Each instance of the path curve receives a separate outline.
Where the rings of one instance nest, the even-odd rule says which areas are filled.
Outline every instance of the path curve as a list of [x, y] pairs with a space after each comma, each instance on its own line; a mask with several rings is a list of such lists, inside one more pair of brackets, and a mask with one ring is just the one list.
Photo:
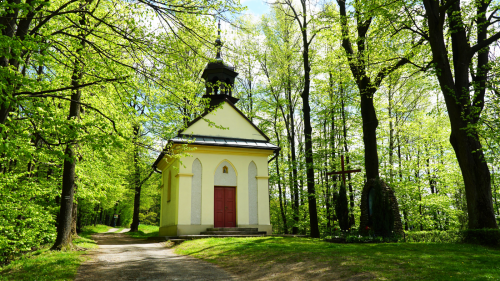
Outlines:
[[235, 280], [236, 278], [223, 270], [209, 263], [191, 257], [178, 255], [174, 253], [172, 249], [166, 248], [163, 243], [152, 243], [144, 240], [131, 238], [125, 234], [121, 233], [103, 233], [93, 235], [93, 239], [99, 244], [99, 248], [89, 252], [90, 260], [83, 263], [78, 270], [77, 276], [75, 280], [188, 280]]

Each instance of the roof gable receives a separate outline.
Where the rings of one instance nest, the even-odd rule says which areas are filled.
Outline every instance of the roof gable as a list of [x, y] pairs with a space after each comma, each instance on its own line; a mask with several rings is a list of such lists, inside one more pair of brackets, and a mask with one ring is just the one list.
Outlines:
[[[195, 135], [232, 138], [268, 141], [268, 137], [260, 130], [240, 111], [231, 103], [227, 101], [222, 102], [222, 105], [215, 110], [211, 111], [192, 121], [188, 126], [188, 127], [180, 132], [181, 134], [190, 135]], [[210, 122], [218, 126], [217, 127], [208, 123]]]

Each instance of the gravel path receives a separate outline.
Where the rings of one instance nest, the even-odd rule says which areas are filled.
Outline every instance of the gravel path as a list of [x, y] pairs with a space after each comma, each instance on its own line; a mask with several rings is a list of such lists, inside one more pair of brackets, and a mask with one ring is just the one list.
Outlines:
[[142, 240], [131, 238], [125, 234], [119, 233], [103, 233], [92, 236], [99, 243], [99, 248], [90, 252], [90, 260], [82, 264], [78, 271], [77, 276], [75, 280], [188, 280], [236, 280], [230, 274], [219, 268], [209, 263], [189, 257], [177, 255], [172, 250], [165, 247], [163, 243], [153, 243]]

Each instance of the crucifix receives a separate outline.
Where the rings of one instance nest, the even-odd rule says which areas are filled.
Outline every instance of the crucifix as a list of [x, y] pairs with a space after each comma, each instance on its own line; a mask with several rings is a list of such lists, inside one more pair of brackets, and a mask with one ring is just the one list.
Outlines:
[[344, 187], [345, 185], [345, 175], [349, 173], [361, 172], [361, 169], [351, 170], [344, 170], [344, 157], [345, 156], [341, 155], [341, 171], [331, 172], [330, 172], [325, 175], [341, 174], [342, 176]]

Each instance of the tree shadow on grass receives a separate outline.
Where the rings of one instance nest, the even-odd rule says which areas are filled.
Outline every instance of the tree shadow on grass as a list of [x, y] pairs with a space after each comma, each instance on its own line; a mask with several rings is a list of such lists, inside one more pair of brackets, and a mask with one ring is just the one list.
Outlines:
[[32, 257], [23, 257], [22, 260], [15, 261], [0, 272], [0, 280], [39, 280], [43, 281], [64, 280], [71, 280], [75, 277], [77, 269], [80, 264], [80, 258], [81, 252], [72, 251], [64, 252], [54, 252], [44, 251]]

